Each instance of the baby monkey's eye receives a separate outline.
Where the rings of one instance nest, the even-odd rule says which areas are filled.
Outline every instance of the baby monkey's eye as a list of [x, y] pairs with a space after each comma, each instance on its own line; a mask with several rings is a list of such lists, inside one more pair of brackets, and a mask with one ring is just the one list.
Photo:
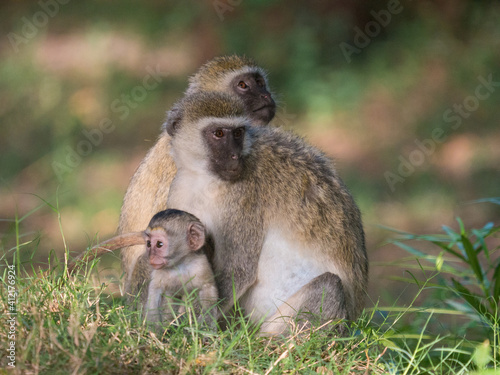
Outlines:
[[159, 241], [157, 241], [156, 247], [159, 248], [163, 247], [163, 242]]
[[151, 246], [151, 242], [149, 239], [147, 242], [147, 247], [150, 248]]

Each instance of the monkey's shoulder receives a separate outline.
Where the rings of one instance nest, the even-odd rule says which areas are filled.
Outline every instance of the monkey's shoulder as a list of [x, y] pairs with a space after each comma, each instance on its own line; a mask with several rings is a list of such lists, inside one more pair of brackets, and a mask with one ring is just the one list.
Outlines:
[[273, 185], [272, 191], [280, 191], [280, 195], [274, 195], [274, 203], [282, 206], [291, 217], [297, 217], [297, 222], [303, 226], [307, 221], [308, 215], [305, 213], [315, 213], [308, 216], [321, 217], [328, 221], [338, 221], [345, 220], [356, 222], [360, 220], [359, 210], [347, 188], [335, 169], [333, 160], [327, 156], [323, 152], [292, 132], [277, 128], [257, 128], [252, 135], [254, 139], [254, 152], [250, 155], [256, 158], [248, 164], [256, 166], [251, 172], [255, 177], [257, 190], [261, 185], [263, 193], [270, 189], [259, 182], [264, 180], [266, 185]]
[[301, 137], [292, 132], [277, 128], [254, 129], [251, 135], [253, 139], [253, 149], [249, 156], [248, 164], [254, 167], [247, 172], [252, 174], [258, 188], [261, 180], [273, 185], [278, 189], [282, 189], [284, 193], [290, 195], [299, 194], [310, 201], [314, 198], [320, 201], [327, 199], [324, 195], [329, 193], [347, 191], [335, 168], [333, 160], [317, 148], [311, 145]]
[[267, 128], [253, 129], [251, 136], [254, 140], [253, 145], [254, 154], [259, 157], [261, 163], [266, 164], [273, 162], [278, 166], [283, 163], [287, 168], [280, 167], [280, 170], [287, 170], [291, 168], [307, 169], [313, 171], [317, 171], [321, 174], [337, 175], [334, 165], [333, 160], [317, 148], [311, 145], [302, 137], [290, 131], [279, 128]]

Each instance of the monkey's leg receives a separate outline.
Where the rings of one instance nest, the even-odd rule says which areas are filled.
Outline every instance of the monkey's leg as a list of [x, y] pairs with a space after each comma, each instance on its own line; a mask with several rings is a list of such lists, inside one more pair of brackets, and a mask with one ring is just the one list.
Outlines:
[[263, 335], [273, 335], [286, 334], [291, 322], [295, 320], [302, 326], [308, 326], [312, 323], [315, 325], [331, 320], [348, 319], [346, 295], [340, 278], [335, 274], [327, 272], [312, 280], [284, 302], [272, 316], [268, 317], [261, 327], [260, 333]]

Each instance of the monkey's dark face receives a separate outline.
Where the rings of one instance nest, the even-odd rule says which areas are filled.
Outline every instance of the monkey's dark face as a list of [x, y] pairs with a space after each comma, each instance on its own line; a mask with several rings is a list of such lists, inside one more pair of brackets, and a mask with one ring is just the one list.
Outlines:
[[231, 127], [224, 124], [214, 124], [207, 127], [203, 130], [203, 137], [206, 143], [208, 149], [210, 162], [209, 167], [211, 171], [224, 181], [234, 181], [241, 177], [244, 167], [244, 159], [242, 158], [245, 135], [245, 126], [235, 127]]
[[244, 73], [237, 76], [231, 81], [231, 88], [243, 101], [249, 117], [250, 117], [259, 125], [267, 125], [273, 118], [275, 114], [276, 106], [271, 94], [267, 89], [265, 79], [258, 73]]

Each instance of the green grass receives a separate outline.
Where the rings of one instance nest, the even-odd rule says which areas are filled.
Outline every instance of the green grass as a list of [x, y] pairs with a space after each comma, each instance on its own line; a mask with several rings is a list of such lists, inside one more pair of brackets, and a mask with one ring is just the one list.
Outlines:
[[[367, 309], [361, 318], [351, 326], [351, 336], [344, 338], [333, 337], [327, 326], [304, 331], [297, 330], [288, 339], [271, 339], [259, 336], [257, 327], [248, 323], [238, 310], [226, 330], [213, 331], [198, 323], [188, 300], [185, 316], [160, 331], [150, 329], [144, 322], [140, 313], [125, 307], [123, 299], [107, 293], [108, 282], [100, 282], [97, 262], [89, 263], [75, 275], [69, 277], [66, 271], [67, 249], [64, 260], [57, 260], [52, 253], [44, 267], [35, 267], [25, 253], [30, 246], [36, 253], [36, 242], [22, 242], [22, 223], [25, 216], [13, 219], [16, 230], [13, 248], [5, 248], [0, 275], [0, 306], [1, 316], [0, 333], [5, 347], [0, 358], [0, 368], [9, 369], [9, 347], [11, 340], [15, 347], [15, 367], [13, 373], [56, 374], [221, 374], [279, 374], [283, 373], [314, 374], [461, 374], [474, 372], [478, 374], [496, 374], [500, 372], [500, 356], [497, 282], [499, 263], [497, 248], [491, 248], [489, 239], [496, 239], [499, 228], [489, 224], [478, 230], [467, 231], [462, 224], [459, 234], [447, 229], [445, 236], [417, 236], [402, 234], [395, 242], [415, 255], [418, 250], [419, 262], [405, 265], [409, 268], [417, 266], [424, 274], [423, 281], [414, 276], [406, 281], [420, 285], [410, 306], [375, 306]], [[431, 242], [444, 252], [433, 256], [405, 243], [406, 239]], [[421, 293], [429, 290], [439, 291], [429, 296], [423, 306], [416, 303]], [[450, 316], [459, 319], [459, 324], [449, 324]], [[49, 207], [59, 216], [57, 205]], [[454, 278], [448, 278], [446, 272], [453, 272]], [[15, 316], [14, 329], [9, 325]], [[421, 265], [428, 260], [432, 266]], [[460, 263], [452, 262], [458, 256]]]
[[[104, 293], [105, 283], [97, 288], [89, 273], [67, 278], [57, 267], [51, 271], [38, 271], [31, 275], [18, 276], [15, 284], [18, 294], [16, 304], [17, 318], [16, 333], [16, 369], [21, 372], [74, 374], [93, 373], [228, 373], [314, 372], [319, 369], [328, 373], [348, 373], [359, 368], [361, 373], [368, 367], [372, 373], [382, 373], [376, 360], [383, 348], [361, 336], [340, 341], [331, 337], [324, 331], [311, 331], [299, 333], [286, 340], [270, 340], [257, 335], [256, 327], [250, 325], [241, 317], [236, 318], [228, 329], [218, 332], [212, 332], [199, 325], [193, 314], [187, 314], [176, 324], [171, 324], [165, 332], [156, 332], [146, 327], [139, 313], [126, 309], [121, 298], [114, 298]], [[3, 318], [8, 316], [7, 277], [5, 271], [2, 277], [2, 300], [0, 306]], [[0, 329], [7, 337], [8, 323], [4, 323]], [[1, 360], [2, 367], [8, 368], [8, 360], [4, 356]]]

